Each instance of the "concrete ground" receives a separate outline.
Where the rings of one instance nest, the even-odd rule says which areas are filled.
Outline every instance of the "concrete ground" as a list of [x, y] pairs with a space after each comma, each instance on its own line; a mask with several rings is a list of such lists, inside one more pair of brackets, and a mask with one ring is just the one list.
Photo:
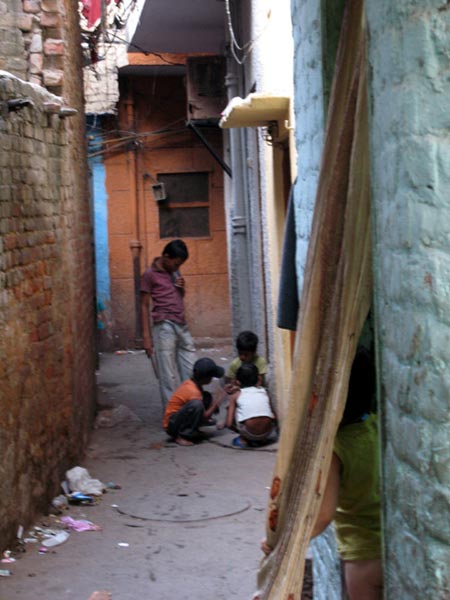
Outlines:
[[[275, 458], [276, 444], [260, 449], [243, 450], [231, 448], [232, 434], [226, 430], [218, 431], [213, 427], [203, 428], [210, 440], [188, 448], [178, 446], [168, 439], [161, 427], [161, 409], [156, 378], [145, 354], [139, 352], [131, 354], [102, 354], [98, 376], [99, 407], [111, 409], [100, 413], [98, 428], [93, 430], [86, 458], [80, 465], [88, 470], [91, 477], [120, 485], [122, 489], [111, 489], [93, 506], [71, 506], [63, 514], [77, 520], [87, 519], [100, 526], [102, 531], [71, 532], [68, 541], [39, 554], [40, 543], [27, 543], [25, 553], [16, 556], [16, 562], [0, 564], [0, 569], [10, 569], [11, 577], [0, 577], [0, 600], [63, 600], [68, 599], [87, 600], [95, 590], [110, 590], [113, 600], [226, 600], [251, 598], [256, 588], [256, 573], [262, 555], [259, 546], [265, 527], [265, 511]], [[231, 348], [199, 348], [198, 356], [211, 356], [218, 364], [227, 365], [233, 352]], [[43, 517], [36, 525], [58, 529], [62, 527], [58, 516]]]

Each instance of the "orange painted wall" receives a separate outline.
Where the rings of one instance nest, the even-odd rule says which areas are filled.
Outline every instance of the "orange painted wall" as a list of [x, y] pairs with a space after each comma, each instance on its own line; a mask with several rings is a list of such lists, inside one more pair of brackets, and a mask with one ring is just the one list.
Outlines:
[[[186, 306], [188, 323], [194, 337], [230, 337], [231, 331], [223, 184], [224, 174], [222, 168], [192, 132], [186, 128], [186, 102], [184, 80], [180, 76], [134, 77], [123, 80], [118, 125], [122, 136], [137, 131], [139, 138], [107, 154], [105, 159], [108, 213], [111, 291], [111, 308], [116, 345], [134, 347], [136, 335], [135, 302], [132, 254], [129, 243], [137, 239], [142, 245], [140, 256], [140, 273], [144, 270], [161, 251], [171, 238], [160, 239], [159, 230], [158, 205], [154, 198], [151, 186], [159, 173], [209, 172], [210, 238], [184, 238], [191, 256], [181, 269], [186, 281]], [[222, 150], [221, 130], [208, 128], [202, 132], [220, 156]], [[172, 130], [169, 134], [146, 135], [170, 126]]]

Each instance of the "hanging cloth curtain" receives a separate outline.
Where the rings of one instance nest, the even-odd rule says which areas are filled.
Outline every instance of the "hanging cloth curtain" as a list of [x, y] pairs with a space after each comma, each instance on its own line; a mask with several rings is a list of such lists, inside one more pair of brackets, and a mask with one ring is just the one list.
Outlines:
[[87, 22], [87, 29], [91, 30], [99, 26], [101, 22], [102, 12], [102, 0], [81, 0], [82, 8], [82, 15], [86, 18]]
[[286, 216], [284, 233], [278, 299], [277, 320], [277, 327], [294, 331], [296, 331], [299, 305], [296, 267], [295, 263], [296, 245], [295, 216], [294, 196], [293, 191], [295, 182], [290, 191]]
[[284, 420], [267, 512], [267, 541], [274, 551], [262, 561], [258, 576], [258, 590], [254, 600], [292, 600], [300, 598], [306, 549], [320, 506], [329, 468], [335, 435], [344, 409], [350, 370], [361, 330], [370, 308], [372, 295], [368, 129], [363, 0], [347, 0], [337, 57], [321, 166], [299, 314], [292, 376], [288, 401], [288, 412]]

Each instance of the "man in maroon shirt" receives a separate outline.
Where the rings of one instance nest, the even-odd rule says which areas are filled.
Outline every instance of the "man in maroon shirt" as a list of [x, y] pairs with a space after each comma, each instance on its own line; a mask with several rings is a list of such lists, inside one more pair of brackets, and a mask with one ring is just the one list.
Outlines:
[[[179, 272], [179, 268], [187, 259], [189, 255], [186, 245], [183, 240], [177, 239], [167, 244], [163, 250], [162, 256], [155, 258], [151, 267], [146, 270], [142, 276], [140, 288], [143, 335], [143, 343], [148, 357], [155, 355], [158, 367], [161, 398], [164, 410], [170, 396], [180, 383], [190, 377], [196, 357], [194, 343], [185, 321], [184, 299], [185, 291], [185, 281]], [[150, 325], [150, 298], [152, 304]]]

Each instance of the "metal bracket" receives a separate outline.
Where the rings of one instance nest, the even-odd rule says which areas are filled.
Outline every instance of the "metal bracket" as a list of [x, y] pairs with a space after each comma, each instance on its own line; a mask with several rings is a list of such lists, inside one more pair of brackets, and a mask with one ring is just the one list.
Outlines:
[[215, 151], [199, 130], [192, 121], [188, 121], [186, 124], [188, 128], [190, 128], [197, 136], [205, 146], [226, 173], [232, 178], [232, 173], [231, 169]]

